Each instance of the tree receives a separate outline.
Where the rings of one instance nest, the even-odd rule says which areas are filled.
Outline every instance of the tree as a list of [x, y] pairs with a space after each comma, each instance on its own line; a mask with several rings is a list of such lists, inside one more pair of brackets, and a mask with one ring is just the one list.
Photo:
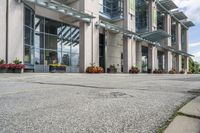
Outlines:
[[189, 58], [189, 71], [192, 73], [196, 74], [200, 72], [200, 65], [197, 61], [196, 63], [192, 58]]

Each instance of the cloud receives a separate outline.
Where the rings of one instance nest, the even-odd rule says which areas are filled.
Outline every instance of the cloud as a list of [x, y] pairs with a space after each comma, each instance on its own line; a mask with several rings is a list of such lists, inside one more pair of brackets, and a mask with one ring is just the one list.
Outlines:
[[197, 43], [193, 43], [188, 46], [192, 47], [190, 48], [200, 46], [200, 42], [195, 42]]
[[180, 10], [184, 11], [184, 12], [189, 18], [191, 20], [196, 24], [200, 24], [200, 14], [199, 16], [200, 12], [200, 0], [174, 0], [174, 1], [178, 6]]
[[196, 57], [192, 57], [194, 61], [198, 62], [199, 64], [200, 62], [200, 52], [197, 52], [192, 54]]

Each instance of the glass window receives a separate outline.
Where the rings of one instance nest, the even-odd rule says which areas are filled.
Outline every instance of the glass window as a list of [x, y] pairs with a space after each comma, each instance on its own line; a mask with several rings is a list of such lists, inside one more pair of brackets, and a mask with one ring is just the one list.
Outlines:
[[48, 50], [45, 50], [45, 59], [44, 64], [46, 65], [53, 64], [57, 64], [61, 63], [61, 52]]
[[44, 48], [44, 34], [42, 33], [35, 33], [34, 41], [35, 43], [35, 48]]
[[33, 48], [33, 47], [25, 45], [24, 54], [24, 60], [25, 64], [33, 64], [33, 62], [34, 58], [32, 57], [34, 57]]
[[33, 23], [34, 19], [34, 14], [33, 10], [27, 7], [25, 9], [25, 25], [32, 28], [34, 27], [34, 21]]
[[136, 31], [139, 32], [144, 32], [148, 31], [148, 17], [149, 19], [148, 10], [148, 1], [144, 0], [136, 0]]
[[33, 45], [33, 34], [34, 34], [32, 29], [31, 29], [27, 27], [25, 27], [25, 38], [24, 36], [25, 44], [28, 45]]
[[71, 54], [71, 66], [79, 66], [79, 54]]
[[70, 53], [67, 53], [63, 52], [62, 55], [62, 64], [69, 66], [70, 66]]
[[61, 51], [61, 46], [62, 40], [56, 36], [52, 35], [50, 35], [46, 34], [45, 37], [45, 48], [48, 49], [56, 50]]
[[62, 30], [62, 24], [59, 22], [54, 21], [47, 19], [45, 19], [45, 32], [50, 34], [59, 35], [61, 34]]
[[44, 50], [39, 49], [35, 48], [35, 64], [44, 64]]
[[37, 16], [35, 19], [35, 31], [38, 32], [44, 32], [44, 19], [42, 18]]

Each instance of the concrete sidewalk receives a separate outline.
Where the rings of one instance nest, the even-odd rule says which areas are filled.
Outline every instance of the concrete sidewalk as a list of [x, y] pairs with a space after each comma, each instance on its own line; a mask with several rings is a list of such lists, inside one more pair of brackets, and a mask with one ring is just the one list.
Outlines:
[[200, 133], [200, 96], [199, 96], [187, 104], [182, 108], [178, 111], [178, 114], [172, 122], [165, 131], [164, 133]]

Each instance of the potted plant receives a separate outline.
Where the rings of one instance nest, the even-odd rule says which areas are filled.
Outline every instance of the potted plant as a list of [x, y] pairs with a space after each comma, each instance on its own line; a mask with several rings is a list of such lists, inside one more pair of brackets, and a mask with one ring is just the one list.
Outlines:
[[178, 73], [183, 74], [185, 74], [185, 70], [183, 69]]
[[66, 71], [66, 65], [58, 64], [50, 64], [49, 67], [49, 72], [56, 73], [65, 73]]
[[152, 72], [155, 74], [163, 74], [165, 72], [161, 69], [156, 69]]
[[111, 64], [109, 68], [107, 68], [107, 72], [110, 73], [117, 73], [117, 69], [114, 64], [112, 66]]
[[169, 73], [170, 74], [176, 74], [176, 70], [174, 68], [170, 70]]
[[18, 73], [22, 73], [22, 72], [25, 67], [24, 63], [23, 65], [22, 62], [18, 59], [16, 58], [13, 62], [13, 64], [9, 64], [9, 67], [8, 72]]
[[2, 59], [0, 59], [0, 73], [5, 73], [6, 71], [6, 67], [4, 63], [4, 60]]
[[137, 74], [141, 71], [137, 68], [139, 67], [136, 67], [132, 66], [132, 68], [128, 71], [130, 72], [128, 73]]
[[90, 65], [92, 66], [87, 67], [86, 72], [89, 73], [104, 73], [104, 69], [101, 67], [96, 66], [93, 64]]

